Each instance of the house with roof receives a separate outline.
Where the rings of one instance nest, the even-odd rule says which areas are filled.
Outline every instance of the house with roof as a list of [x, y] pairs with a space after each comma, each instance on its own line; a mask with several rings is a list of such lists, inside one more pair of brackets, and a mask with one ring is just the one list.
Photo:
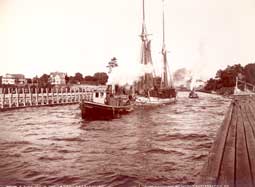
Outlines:
[[27, 81], [24, 75], [22, 74], [6, 74], [6, 75], [2, 77], [2, 84], [5, 85], [24, 85], [28, 82]]
[[52, 85], [64, 85], [66, 84], [66, 80], [65, 78], [67, 74], [66, 73], [58, 72], [53, 72], [49, 74], [51, 75], [50, 76], [49, 80]]

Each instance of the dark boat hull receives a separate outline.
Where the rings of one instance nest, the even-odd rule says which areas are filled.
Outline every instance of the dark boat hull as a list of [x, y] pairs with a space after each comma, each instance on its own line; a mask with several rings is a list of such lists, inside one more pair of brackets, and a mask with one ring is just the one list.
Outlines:
[[191, 94], [190, 92], [189, 97], [189, 98], [194, 99], [195, 99], [199, 98], [198, 94], [194, 93]]
[[108, 119], [119, 118], [121, 115], [129, 113], [133, 111], [133, 107], [132, 105], [120, 106], [114, 106], [97, 103], [85, 101], [83, 101], [80, 106], [81, 110], [81, 115], [83, 119], [92, 120], [96, 119], [103, 120]]

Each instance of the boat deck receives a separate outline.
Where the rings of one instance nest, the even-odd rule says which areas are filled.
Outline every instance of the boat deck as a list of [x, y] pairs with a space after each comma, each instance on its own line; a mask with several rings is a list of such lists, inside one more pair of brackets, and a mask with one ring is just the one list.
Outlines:
[[205, 164], [202, 170], [197, 184], [227, 185], [230, 187], [255, 187], [255, 96], [235, 96], [231, 104], [223, 122], [218, 132], [207, 162]]

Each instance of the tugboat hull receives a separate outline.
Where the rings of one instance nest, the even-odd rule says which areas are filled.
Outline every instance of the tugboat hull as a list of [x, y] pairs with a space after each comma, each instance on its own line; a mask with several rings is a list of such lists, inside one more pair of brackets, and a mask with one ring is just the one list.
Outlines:
[[107, 119], [111, 119], [120, 117], [121, 115], [129, 113], [133, 111], [133, 107], [132, 105], [120, 106], [114, 106], [97, 103], [87, 101], [83, 101], [80, 106], [81, 110], [81, 114], [83, 119], [91, 120], [96, 119], [103, 119], [101, 120]]

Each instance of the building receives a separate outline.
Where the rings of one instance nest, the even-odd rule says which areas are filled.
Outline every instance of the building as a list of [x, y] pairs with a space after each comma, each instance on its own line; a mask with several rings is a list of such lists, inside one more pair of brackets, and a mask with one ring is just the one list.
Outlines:
[[66, 84], [66, 75], [67, 75], [66, 73], [58, 72], [52, 72], [54, 73], [50, 73], [50, 77], [49, 79], [51, 84], [54, 85], [62, 85]]
[[24, 75], [22, 74], [6, 74], [6, 75], [2, 77], [2, 84], [5, 85], [24, 85], [28, 82], [27, 81]]

